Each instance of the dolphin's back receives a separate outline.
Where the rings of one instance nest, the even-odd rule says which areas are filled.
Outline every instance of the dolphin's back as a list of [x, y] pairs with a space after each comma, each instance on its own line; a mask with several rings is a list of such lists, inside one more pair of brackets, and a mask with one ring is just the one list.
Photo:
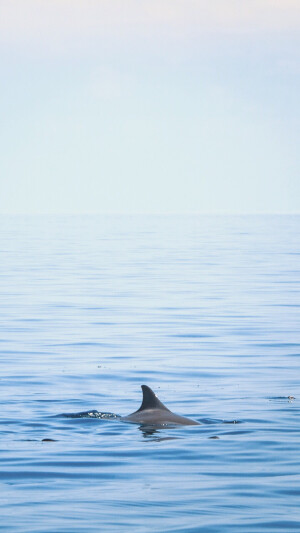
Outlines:
[[135, 412], [127, 416], [122, 418], [122, 420], [140, 424], [159, 425], [171, 424], [190, 425], [199, 425], [199, 423], [193, 420], [174, 414], [162, 403], [151, 389], [151, 388], [145, 385], [141, 386], [143, 393], [143, 400], [139, 409]]

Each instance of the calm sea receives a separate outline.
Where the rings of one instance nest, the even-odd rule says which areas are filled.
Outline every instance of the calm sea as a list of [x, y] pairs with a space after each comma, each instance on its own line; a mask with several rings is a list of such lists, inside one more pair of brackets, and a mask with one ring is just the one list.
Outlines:
[[[299, 216], [35, 216], [1, 216], [0, 221], [0, 520], [0, 531], [27, 533], [66, 533], [111, 531], [236, 533], [300, 531], [300, 379]], [[125, 415], [137, 409], [142, 399], [140, 384], [148, 384], [173, 412], [199, 420], [199, 426], [150, 430], [120, 421], [116, 415]]]

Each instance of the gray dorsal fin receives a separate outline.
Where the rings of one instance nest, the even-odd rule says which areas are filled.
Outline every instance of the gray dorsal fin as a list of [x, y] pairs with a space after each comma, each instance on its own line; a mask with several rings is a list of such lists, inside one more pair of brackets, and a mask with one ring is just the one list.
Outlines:
[[162, 403], [151, 389], [151, 388], [145, 385], [141, 386], [143, 393], [143, 400], [141, 405], [137, 412], [144, 411], [142, 410], [149, 409], [162, 409], [168, 411], [170, 410]]

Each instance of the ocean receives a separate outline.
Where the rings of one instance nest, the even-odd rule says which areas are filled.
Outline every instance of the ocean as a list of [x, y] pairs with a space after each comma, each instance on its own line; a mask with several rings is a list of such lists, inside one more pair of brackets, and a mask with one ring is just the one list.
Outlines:
[[[300, 532], [300, 300], [299, 296], [300, 216], [286, 215], [229, 216], [181, 215], [0, 216], [0, 531], [22, 533], [65, 533], [113, 531], [205, 533]], [[141, 384], [149, 385], [170, 410], [201, 422], [199, 426], [152, 428], [125, 423], [118, 418], [137, 410], [142, 400]]]

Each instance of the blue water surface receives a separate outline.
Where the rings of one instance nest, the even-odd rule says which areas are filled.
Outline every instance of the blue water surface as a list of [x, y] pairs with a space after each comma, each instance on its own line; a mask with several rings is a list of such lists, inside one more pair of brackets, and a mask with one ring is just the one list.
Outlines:
[[[238, 532], [300, 532], [300, 473], [299, 418], [300, 394], [299, 248], [300, 216], [1, 216], [0, 221], [0, 464], [0, 531], [31, 533], [64, 533], [112, 531], [233, 533]], [[173, 412], [199, 420], [200, 425], [174, 428], [145, 428], [119, 421], [119, 417], [137, 410], [142, 399], [140, 384], [148, 384]]]

